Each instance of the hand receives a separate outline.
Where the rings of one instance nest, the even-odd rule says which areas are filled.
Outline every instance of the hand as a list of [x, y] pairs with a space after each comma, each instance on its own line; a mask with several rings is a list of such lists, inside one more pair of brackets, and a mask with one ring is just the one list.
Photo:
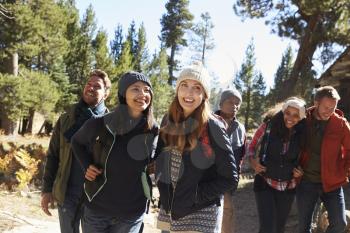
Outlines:
[[46, 215], [47, 214], [48, 216], [52, 216], [52, 215], [48, 209], [49, 209], [49, 204], [52, 209], [55, 208], [54, 201], [54, 197], [53, 199], [52, 193], [42, 193], [41, 198], [41, 205], [42, 209]]
[[259, 158], [251, 158], [250, 161], [251, 166], [254, 170], [256, 174], [257, 174], [261, 173], [266, 172], [266, 167], [261, 164], [259, 160]]
[[87, 169], [85, 174], [85, 178], [90, 181], [94, 181], [95, 180], [97, 176], [101, 174], [103, 170], [102, 169], [98, 169], [96, 166], [92, 165], [90, 165]]
[[301, 167], [299, 165], [298, 167], [293, 169], [293, 177], [296, 178], [301, 178], [299, 177], [303, 176], [303, 171]]

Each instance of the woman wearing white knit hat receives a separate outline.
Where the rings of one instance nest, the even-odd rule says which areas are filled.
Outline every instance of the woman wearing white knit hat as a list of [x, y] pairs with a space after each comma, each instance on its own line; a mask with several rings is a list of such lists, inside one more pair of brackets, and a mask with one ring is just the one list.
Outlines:
[[222, 199], [224, 192], [237, 187], [238, 179], [237, 170], [229, 140], [225, 131], [225, 126], [211, 114], [208, 101], [210, 91], [208, 83], [209, 75], [206, 69], [200, 64], [194, 64], [182, 70], [176, 84], [176, 95], [163, 122], [161, 129], [156, 152], [158, 156], [156, 163], [156, 170], [157, 184], [160, 194], [160, 210], [157, 227], [166, 232], [220, 232], [222, 216]]
[[251, 164], [256, 173], [254, 181], [254, 190], [259, 219], [259, 233], [284, 233], [285, 226], [296, 192], [297, 179], [303, 175], [303, 172], [299, 165], [299, 156], [302, 148], [305, 142], [305, 112], [305, 101], [296, 97], [292, 97], [277, 106], [278, 110], [267, 122], [262, 124], [256, 132], [248, 148]]

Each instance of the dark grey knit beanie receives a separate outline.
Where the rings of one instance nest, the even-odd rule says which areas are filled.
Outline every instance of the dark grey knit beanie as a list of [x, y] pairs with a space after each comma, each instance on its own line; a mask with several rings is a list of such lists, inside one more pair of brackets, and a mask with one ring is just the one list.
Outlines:
[[118, 97], [120, 96], [125, 98], [127, 88], [131, 85], [139, 81], [141, 81], [145, 83], [151, 88], [152, 88], [152, 86], [150, 81], [148, 77], [141, 73], [133, 71], [129, 71], [123, 75], [119, 81], [118, 86]]
[[226, 90], [222, 92], [220, 100], [220, 104], [221, 106], [223, 102], [229, 98], [233, 96], [237, 97], [242, 103], [242, 97], [240, 93], [237, 89], [228, 89], [230, 90]]

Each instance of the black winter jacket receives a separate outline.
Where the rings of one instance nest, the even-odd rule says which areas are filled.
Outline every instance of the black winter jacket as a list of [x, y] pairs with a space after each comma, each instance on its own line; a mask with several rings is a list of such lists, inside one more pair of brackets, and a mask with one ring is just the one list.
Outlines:
[[178, 219], [215, 203], [220, 204], [220, 198], [227, 190], [236, 190], [238, 182], [238, 175], [235, 161], [230, 142], [225, 130], [225, 126], [216, 119], [212, 118], [208, 124], [208, 132], [210, 144], [213, 154], [208, 157], [204, 151], [203, 142], [199, 139], [196, 147], [191, 151], [187, 151], [182, 154], [182, 159], [179, 178], [175, 188], [172, 187], [170, 175], [170, 169], [171, 155], [164, 144], [164, 141], [159, 137], [156, 153], [158, 157], [156, 161], [156, 174], [157, 184], [160, 194], [160, 204], [166, 211], [170, 213], [173, 219]]
[[[103, 173], [97, 177], [95, 181], [85, 181], [84, 190], [89, 202], [86, 203], [89, 208], [94, 209], [102, 214], [118, 217], [127, 218], [138, 216], [144, 212], [146, 206], [147, 196], [146, 191], [151, 189], [148, 176], [146, 180], [146, 185], [144, 179], [145, 166], [152, 161], [158, 136], [158, 128], [155, 124], [153, 129], [145, 132], [144, 127], [146, 120], [142, 120], [132, 129], [124, 135], [117, 135], [115, 121], [114, 122], [116, 112], [112, 112], [102, 117], [89, 120], [85, 124], [72, 138], [72, 146], [74, 154], [82, 166], [85, 172], [88, 166], [92, 164], [99, 168], [103, 169]], [[108, 203], [108, 199], [114, 203]], [[111, 165], [110, 161], [116, 162]]]

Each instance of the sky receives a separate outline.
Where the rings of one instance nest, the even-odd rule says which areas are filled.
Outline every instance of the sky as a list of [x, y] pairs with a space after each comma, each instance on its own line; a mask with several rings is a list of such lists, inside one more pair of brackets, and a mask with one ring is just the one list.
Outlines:
[[[292, 46], [295, 55], [297, 52], [297, 46], [296, 42], [283, 38], [271, 33], [271, 28], [265, 25], [263, 20], [247, 20], [242, 22], [240, 18], [235, 15], [232, 7], [235, 0], [190, 0], [189, 10], [194, 16], [194, 22], [200, 21], [200, 14], [208, 11], [215, 26], [212, 31], [215, 45], [215, 48], [207, 54], [206, 61], [207, 68], [212, 75], [219, 77], [222, 87], [225, 87], [234, 77], [239, 70], [245, 56], [246, 49], [251, 39], [254, 38], [256, 61], [256, 69], [262, 72], [268, 87], [273, 84], [274, 75], [281, 60], [282, 55], [288, 45]], [[98, 28], [103, 28], [107, 33], [110, 40], [113, 38], [114, 31], [119, 23], [123, 26], [124, 33], [126, 33], [132, 20], [134, 20], [137, 28], [143, 22], [146, 30], [147, 40], [147, 44], [150, 54], [159, 49], [160, 44], [159, 37], [161, 29], [160, 20], [162, 15], [166, 13], [165, 5], [166, 1], [158, 0], [76, 0], [76, 5], [82, 17], [87, 7], [92, 4], [94, 10], [96, 15]], [[176, 58], [181, 61], [181, 65], [185, 66], [190, 63], [190, 56], [187, 48], [180, 51]]]

